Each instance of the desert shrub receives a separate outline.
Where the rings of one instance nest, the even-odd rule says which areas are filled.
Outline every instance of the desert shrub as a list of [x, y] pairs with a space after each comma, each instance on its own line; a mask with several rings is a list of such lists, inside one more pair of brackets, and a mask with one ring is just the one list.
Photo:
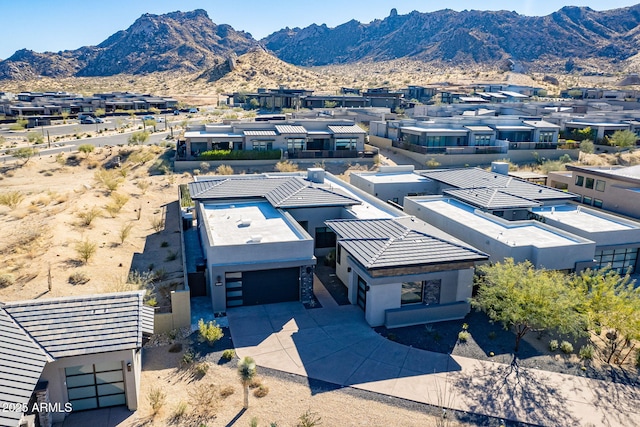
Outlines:
[[187, 407], [187, 403], [183, 401], [180, 401], [176, 406], [173, 412], [172, 416], [173, 420], [178, 420], [184, 416], [186, 412]]
[[460, 331], [458, 334], [458, 340], [461, 342], [467, 342], [471, 336], [469, 332], [465, 331]]
[[297, 427], [312, 427], [317, 426], [321, 424], [321, 418], [318, 413], [313, 411], [309, 407], [303, 414], [302, 413], [298, 419]]
[[254, 389], [260, 387], [262, 384], [261, 378], [255, 377], [248, 383], [248, 387], [251, 389]]
[[92, 258], [95, 253], [97, 249], [97, 244], [92, 242], [86, 239], [76, 243], [75, 249], [79, 259], [85, 264]]
[[196, 364], [195, 364], [193, 368], [196, 375], [200, 378], [204, 377], [207, 373], [210, 367], [208, 363], [204, 361]]
[[78, 151], [87, 155], [95, 150], [95, 146], [91, 144], [83, 144], [79, 146], [78, 147]]
[[195, 356], [193, 352], [190, 350], [186, 350], [181, 359], [181, 365], [183, 366], [187, 366], [191, 365], [194, 361]]
[[[560, 171], [565, 169], [564, 163], [562, 161], [558, 160], [556, 161], [548, 160], [544, 162], [543, 162], [540, 166], [541, 171], [546, 174], [553, 171]], [[570, 158], [569, 161], [571, 161]]]
[[8, 207], [12, 209], [16, 208], [22, 201], [24, 199], [24, 195], [18, 191], [8, 191], [10, 192], [0, 193], [0, 204]]
[[128, 237], [133, 227], [133, 223], [129, 222], [130, 223], [123, 224], [119, 230], [119, 234], [120, 244], [124, 244], [125, 241]]
[[77, 214], [81, 221], [80, 220], [80, 225], [85, 226], [90, 226], [94, 219], [99, 216], [100, 212], [100, 210], [94, 206], [90, 209], [81, 211], [81, 212]]
[[572, 344], [567, 341], [562, 341], [560, 345], [560, 349], [563, 353], [568, 354], [572, 353], [574, 349]]
[[68, 283], [72, 284], [73, 285], [79, 285], [86, 284], [89, 280], [90, 282], [90, 277], [84, 272], [80, 271], [78, 271], [71, 274], [68, 279]]
[[206, 342], [210, 345], [214, 344], [224, 336], [224, 334], [221, 327], [214, 321], [205, 322], [203, 319], [200, 319], [198, 323], [199, 334], [199, 338], [201, 341]]
[[235, 389], [231, 386], [224, 386], [220, 391], [220, 395], [223, 399], [228, 397], [235, 393]]
[[128, 144], [131, 145], [138, 145], [143, 144], [149, 139], [150, 133], [146, 131], [139, 131], [132, 134], [131, 134], [127, 140]]
[[108, 170], [100, 169], [94, 173], [94, 179], [97, 183], [101, 185], [106, 189], [108, 193], [115, 191], [122, 181], [123, 179], [121, 175], [115, 170]]
[[436, 158], [432, 158], [426, 162], [425, 165], [429, 168], [436, 168], [442, 165], [438, 161], [434, 159]]
[[589, 344], [588, 344], [584, 346], [582, 346], [579, 350], [579, 355], [581, 359], [586, 359], [590, 360], [593, 359], [595, 350], [593, 346]]
[[283, 161], [281, 161], [277, 163], [276, 162], [275, 169], [279, 172], [291, 172], [298, 171], [299, 169], [298, 165], [287, 160]]
[[201, 170], [196, 168], [197, 169], [193, 169], [193, 172], [192, 172], [194, 176], [197, 176], [201, 174]]
[[14, 278], [11, 274], [5, 274], [0, 274], [0, 289], [8, 287], [14, 284], [15, 283], [15, 279]]
[[145, 194], [150, 185], [149, 181], [143, 180], [139, 180], [141, 181], [138, 181], [136, 185], [137, 185], [140, 190], [141, 190], [143, 195]]
[[549, 341], [549, 350], [552, 351], [556, 351], [559, 347], [558, 341], [556, 340], [553, 340]]
[[169, 251], [166, 257], [165, 258], [165, 262], [168, 262], [176, 260], [178, 256], [178, 252], [176, 251]]
[[151, 225], [154, 230], [154, 231], [159, 232], [163, 230], [165, 225], [165, 221], [163, 217], [161, 216], [154, 216], [154, 217], [151, 221]]
[[210, 165], [208, 162], [201, 162], [199, 166], [199, 168], [203, 174], [207, 174], [209, 171], [211, 166]]
[[587, 139], [582, 141], [579, 146], [580, 151], [584, 153], [591, 154], [594, 152], [594, 145], [593, 141]]
[[232, 349], [228, 349], [223, 351], [221, 358], [227, 360], [232, 360], [236, 355], [235, 350]]
[[569, 163], [573, 161], [572, 160], [569, 154], [563, 154], [563, 155], [559, 157], [558, 161], [563, 164]]
[[270, 389], [266, 386], [262, 384], [253, 390], [253, 395], [258, 398], [264, 397], [268, 394], [269, 390]]
[[234, 171], [232, 167], [227, 165], [221, 165], [216, 168], [216, 174], [221, 175], [233, 175], [234, 173]]
[[149, 392], [147, 396], [154, 415], [156, 415], [164, 405], [166, 401], [166, 394], [158, 387], [152, 387]]
[[214, 418], [219, 407], [219, 392], [217, 387], [213, 384], [208, 384], [204, 383], [192, 388], [188, 392], [192, 409], [192, 414], [196, 422], [190, 425], [198, 425]]
[[259, 421], [257, 417], [253, 416], [255, 417], [252, 417], [249, 423], [249, 426], [252, 427], [258, 427], [258, 425]]

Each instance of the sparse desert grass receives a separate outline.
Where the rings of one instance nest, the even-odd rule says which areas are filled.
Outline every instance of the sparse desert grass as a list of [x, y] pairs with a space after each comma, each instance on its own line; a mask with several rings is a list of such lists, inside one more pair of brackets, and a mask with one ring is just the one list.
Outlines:
[[85, 227], [89, 227], [92, 223], [100, 214], [100, 210], [94, 206], [89, 209], [85, 209], [81, 210], [78, 214], [78, 218], [80, 218], [79, 225]]
[[0, 204], [8, 207], [11, 209], [15, 209], [24, 199], [24, 194], [18, 191], [11, 191], [5, 192], [0, 193]]

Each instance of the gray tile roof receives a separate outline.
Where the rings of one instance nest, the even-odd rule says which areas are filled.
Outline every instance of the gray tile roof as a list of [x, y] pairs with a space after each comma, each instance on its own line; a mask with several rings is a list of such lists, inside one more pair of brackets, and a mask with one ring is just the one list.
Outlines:
[[138, 348], [142, 346], [143, 331], [150, 328], [148, 316], [143, 323], [143, 303], [144, 291], [129, 292], [97, 295], [68, 297], [44, 300], [36, 300], [6, 303], [3, 308], [50, 356], [56, 358]]
[[481, 188], [499, 188], [503, 192], [517, 197], [529, 199], [533, 201], [558, 200], [569, 200], [578, 197], [574, 194], [521, 180], [516, 178], [476, 168], [463, 168], [461, 169], [435, 170], [433, 171], [422, 171], [421, 175], [426, 177], [460, 189]]
[[189, 189], [192, 199], [199, 200], [216, 200], [265, 197], [274, 207], [281, 208], [311, 207], [326, 206], [346, 206], [360, 204], [359, 200], [340, 193], [340, 192], [315, 185], [309, 181], [297, 176], [273, 177], [262, 175], [250, 177], [237, 177], [214, 180], [197, 181], [189, 184]]
[[306, 134], [307, 132], [306, 128], [302, 126], [298, 125], [276, 125], [275, 127], [278, 133], [281, 134]]
[[324, 223], [339, 235], [339, 241], [345, 250], [367, 269], [375, 269], [449, 263], [482, 261], [487, 259], [488, 255], [470, 247], [454, 243], [408, 228], [392, 219], [373, 219], [369, 220], [331, 220]]
[[348, 126], [328, 126], [328, 129], [334, 134], [364, 134], [367, 132], [360, 127], [356, 125], [350, 125]]
[[35, 343], [33, 339], [18, 325], [0, 305], [0, 427], [16, 427], [22, 415], [22, 411], [8, 411], [15, 405], [23, 405], [28, 403], [48, 359], [43, 349]]
[[273, 130], [246, 130], [242, 131], [245, 136], [276, 136], [276, 132]]
[[538, 202], [510, 194], [496, 188], [475, 188], [471, 189], [463, 189], [447, 190], [443, 191], [444, 194], [453, 196], [455, 198], [481, 208], [489, 209], [523, 208], [539, 206]]

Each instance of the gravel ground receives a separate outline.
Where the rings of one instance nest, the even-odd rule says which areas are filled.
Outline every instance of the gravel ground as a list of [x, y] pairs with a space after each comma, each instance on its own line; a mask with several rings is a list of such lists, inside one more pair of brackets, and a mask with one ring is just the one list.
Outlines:
[[[442, 353], [508, 364], [512, 362], [515, 343], [515, 334], [502, 328], [499, 324], [491, 323], [487, 316], [481, 312], [473, 311], [463, 319], [401, 328], [388, 329], [383, 327], [376, 328], [377, 332], [389, 339], [421, 349]], [[587, 343], [586, 338], [576, 339], [565, 336], [556, 336], [531, 332], [525, 336], [521, 342], [518, 357], [519, 366], [591, 378], [610, 380], [622, 383], [640, 385], [637, 369], [630, 363], [624, 364], [624, 369], [610, 366], [600, 362], [597, 357], [592, 361], [583, 361], [577, 355], [580, 348]], [[559, 342], [566, 340], [572, 343], [574, 350], [573, 354], [565, 355], [559, 350], [553, 352], [549, 350], [549, 342], [553, 338]], [[458, 333], [463, 330], [463, 324], [467, 324], [470, 337], [466, 342], [458, 341]]]
[[[250, 408], [246, 412], [241, 410], [242, 391], [238, 384], [236, 370], [238, 358], [226, 361], [221, 358], [223, 350], [233, 347], [228, 329], [224, 328], [225, 336], [213, 346], [198, 342], [196, 334], [171, 340], [163, 339], [156, 340], [143, 350], [143, 383], [139, 410], [121, 426], [148, 426], [189, 425], [190, 406], [182, 418], [176, 417], [175, 410], [181, 402], [191, 402], [192, 391], [203, 384], [215, 384], [218, 388], [233, 387], [235, 391], [231, 396], [216, 403], [215, 415], [206, 421], [206, 425], [249, 425], [252, 419], [256, 418], [260, 427], [275, 421], [278, 426], [298, 426], [298, 417], [308, 409], [321, 417], [321, 425], [332, 426], [436, 426], [443, 425], [454, 427], [487, 426], [526, 427], [526, 424], [504, 422], [499, 419], [453, 411], [446, 411], [446, 419], [441, 418], [443, 413], [441, 408], [349, 387], [345, 387], [284, 372], [258, 367], [259, 381], [270, 389], [268, 395], [260, 399], [250, 395]], [[203, 361], [209, 362], [210, 367], [205, 376], [198, 376], [185, 367], [177, 368], [184, 353], [189, 350], [195, 354], [195, 363]], [[166, 402], [154, 417], [149, 404], [149, 390], [159, 388], [166, 393]], [[169, 348], [175, 344], [182, 344], [181, 352], [169, 352]]]

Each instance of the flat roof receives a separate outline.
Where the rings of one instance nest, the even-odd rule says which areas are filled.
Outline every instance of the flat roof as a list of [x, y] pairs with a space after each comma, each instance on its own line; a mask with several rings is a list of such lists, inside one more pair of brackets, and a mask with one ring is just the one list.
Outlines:
[[445, 128], [425, 128], [410, 126], [406, 127], [399, 127], [403, 131], [415, 132], [426, 133], [428, 132], [433, 133], [468, 133], [468, 130], [463, 128], [459, 129]]
[[464, 127], [474, 132], [492, 132], [495, 130], [494, 129], [488, 126], [484, 125], [469, 125], [471, 126], [466, 126]]
[[185, 138], [209, 137], [215, 138], [216, 137], [242, 138], [243, 136], [242, 134], [228, 133], [214, 133], [206, 131], [189, 131], [184, 134]]
[[303, 236], [297, 232], [287, 220], [282, 212], [276, 209], [267, 201], [254, 201], [256, 202], [224, 203], [219, 204], [211, 203], [203, 203], [206, 225], [212, 239], [211, 246], [225, 246], [293, 241], [304, 240]]
[[583, 207], [570, 204], [547, 207], [533, 207], [531, 211], [546, 218], [554, 220], [588, 232], [598, 232], [615, 231], [632, 230], [640, 228], [629, 221], [625, 221], [612, 216], [606, 215], [600, 213]]
[[357, 174], [362, 178], [368, 181], [375, 183], [416, 183], [425, 182], [423, 183], [431, 182], [431, 180], [427, 178], [412, 172], [401, 172], [397, 173], [387, 173], [365, 174]]
[[561, 234], [553, 232], [540, 223], [532, 222], [513, 222], [513, 225], [500, 221], [498, 217], [494, 220], [488, 214], [484, 215], [478, 214], [473, 207], [451, 198], [427, 199], [414, 198], [413, 200], [426, 208], [452, 219], [466, 227], [477, 231], [493, 239], [501, 241], [510, 246], [556, 247], [582, 243]]

